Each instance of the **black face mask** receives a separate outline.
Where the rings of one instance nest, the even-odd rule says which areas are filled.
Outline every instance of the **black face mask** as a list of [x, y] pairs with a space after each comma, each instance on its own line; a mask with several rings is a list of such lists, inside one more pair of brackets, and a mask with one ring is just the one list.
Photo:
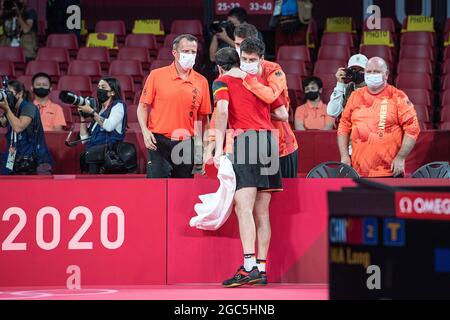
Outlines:
[[50, 91], [50, 89], [46, 88], [33, 88], [33, 91], [37, 97], [42, 98], [43, 98], [49, 95]]
[[317, 99], [319, 97], [320, 93], [317, 91], [310, 91], [305, 94], [306, 99], [309, 100], [313, 101]]
[[97, 98], [99, 102], [100, 103], [102, 104], [107, 101], [110, 97], [109, 95], [108, 97], [108, 92], [110, 92], [110, 91], [103, 89], [97, 89]]
[[357, 72], [354, 78], [354, 83], [357, 85], [363, 82], [364, 82], [364, 73], [362, 72]]

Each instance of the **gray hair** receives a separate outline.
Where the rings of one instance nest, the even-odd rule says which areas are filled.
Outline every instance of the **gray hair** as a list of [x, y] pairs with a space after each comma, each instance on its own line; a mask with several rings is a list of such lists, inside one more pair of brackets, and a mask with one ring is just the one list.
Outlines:
[[196, 42], [198, 45], [198, 41], [197, 37], [194, 36], [190, 34], [184, 34], [177, 36], [173, 41], [173, 50], [177, 50], [181, 41], [181, 40], [185, 39], [190, 42]]

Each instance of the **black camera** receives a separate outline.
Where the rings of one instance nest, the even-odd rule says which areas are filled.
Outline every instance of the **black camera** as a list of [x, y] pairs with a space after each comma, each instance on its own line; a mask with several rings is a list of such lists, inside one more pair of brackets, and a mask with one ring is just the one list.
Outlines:
[[225, 20], [226, 21], [213, 22], [209, 27], [210, 32], [214, 35], [218, 33], [221, 33], [224, 29], [230, 38], [234, 38], [234, 30], [235, 28], [233, 23], [229, 21]]
[[3, 3], [3, 19], [6, 20], [10, 19], [16, 16], [16, 14], [14, 10], [14, 7], [16, 7], [20, 10], [18, 11], [22, 11], [24, 7], [22, 2], [20, 2], [12, 0], [5, 0]]
[[88, 105], [95, 111], [93, 112], [98, 112], [98, 105], [97, 101], [94, 97], [88, 96], [90, 97], [85, 97], [79, 96], [76, 94], [70, 91], [61, 91], [59, 95], [59, 99], [64, 103], [66, 104], [70, 104], [76, 106], [82, 106], [86, 104], [90, 104]]
[[2, 79], [2, 84], [3, 88], [0, 89], [0, 102], [5, 101], [6, 101], [14, 113], [15, 111], [15, 106], [17, 101], [15, 96], [13, 92], [12, 92], [8, 89], [9, 81], [7, 76], [3, 76]]
[[359, 84], [363, 82], [364, 80], [364, 72], [357, 71], [351, 68], [348, 68], [344, 70], [346, 74], [345, 78], [344, 79], [344, 83], [348, 83], [352, 82], [356, 84]]

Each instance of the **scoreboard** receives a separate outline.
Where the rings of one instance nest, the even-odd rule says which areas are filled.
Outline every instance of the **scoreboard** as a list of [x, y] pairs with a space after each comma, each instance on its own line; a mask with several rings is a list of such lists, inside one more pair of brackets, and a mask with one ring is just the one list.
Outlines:
[[274, 8], [274, 0], [262, 0], [258, 1], [252, 0], [215, 0], [215, 15], [225, 15], [232, 9], [236, 7], [241, 7], [245, 9], [249, 15], [272, 15]]

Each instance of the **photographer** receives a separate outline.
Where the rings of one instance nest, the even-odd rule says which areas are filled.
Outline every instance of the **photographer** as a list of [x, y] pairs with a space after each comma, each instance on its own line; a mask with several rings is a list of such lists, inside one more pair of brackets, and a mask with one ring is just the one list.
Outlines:
[[368, 61], [367, 57], [361, 54], [356, 54], [349, 58], [347, 69], [342, 67], [338, 69], [336, 75], [337, 83], [331, 95], [330, 100], [327, 106], [327, 114], [332, 117], [338, 118], [343, 110], [352, 92], [358, 89], [366, 86], [364, 79], [364, 71]]
[[32, 8], [27, 8], [26, 0], [4, 0], [2, 8], [2, 18], [4, 34], [0, 41], [0, 46], [8, 46], [17, 47], [21, 46], [24, 50], [27, 59], [33, 59], [36, 57], [38, 24], [37, 23], [37, 12]]
[[3, 175], [18, 174], [16, 175], [35, 174], [50, 174], [52, 159], [46, 145], [43, 127], [38, 109], [33, 104], [29, 102], [30, 95], [25, 89], [23, 84], [17, 81], [11, 81], [8, 85], [6, 90], [2, 92], [2, 98], [0, 102], [0, 108], [5, 112], [0, 118], [0, 125], [7, 128], [6, 138], [8, 151], [2, 154], [2, 166], [1, 171]]
[[[110, 77], [100, 79], [97, 90], [97, 97], [101, 110], [98, 112], [88, 103], [78, 107], [81, 118], [80, 137], [84, 143], [88, 140], [86, 144], [86, 151], [80, 156], [80, 160], [82, 172], [87, 172], [91, 174], [95, 174], [104, 173], [105, 154], [108, 149], [113, 147], [116, 143], [124, 140], [127, 123], [126, 107], [122, 99], [120, 83], [117, 79]], [[86, 115], [91, 115], [93, 120], [88, 129], [85, 120]]]

